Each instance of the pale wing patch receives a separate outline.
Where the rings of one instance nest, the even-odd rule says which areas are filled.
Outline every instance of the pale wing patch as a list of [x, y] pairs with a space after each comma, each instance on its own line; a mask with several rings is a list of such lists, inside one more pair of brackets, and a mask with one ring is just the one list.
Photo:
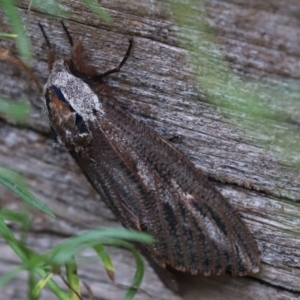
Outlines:
[[[96, 121], [100, 117], [104, 115], [104, 110], [103, 112], [102, 105], [97, 96], [90, 88], [85, 82], [71, 74], [68, 71], [64, 65], [63, 60], [58, 60], [55, 64], [44, 89], [45, 90], [52, 85], [57, 86], [62, 92], [65, 98], [68, 102], [79, 115], [86, 121]], [[97, 115], [93, 114], [97, 111]]]

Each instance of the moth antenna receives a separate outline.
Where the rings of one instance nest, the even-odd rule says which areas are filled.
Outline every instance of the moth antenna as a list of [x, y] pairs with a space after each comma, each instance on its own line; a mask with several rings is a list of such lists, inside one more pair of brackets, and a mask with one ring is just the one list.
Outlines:
[[92, 81], [97, 81], [106, 76], [110, 75], [110, 74], [119, 72], [127, 60], [129, 58], [133, 43], [133, 41], [131, 38], [129, 41], [129, 45], [126, 53], [122, 60], [118, 66], [118, 67], [112, 69], [108, 71], [101, 74], [96, 75], [91, 78]]
[[41, 23], [38, 23], [39, 26], [46, 42], [49, 49], [50, 50], [52, 48], [47, 35], [46, 34], [44, 28]]
[[65, 22], [61, 21], [62, 26], [64, 30], [67, 35], [70, 45], [73, 47], [73, 40], [69, 31], [68, 30], [68, 29], [64, 23]]

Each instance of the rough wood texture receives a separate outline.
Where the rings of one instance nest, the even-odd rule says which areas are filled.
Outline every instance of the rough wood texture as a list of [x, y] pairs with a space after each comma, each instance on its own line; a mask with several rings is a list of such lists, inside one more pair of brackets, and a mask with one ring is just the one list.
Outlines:
[[[78, 1], [64, 1], [69, 10], [66, 21], [72, 35], [84, 41], [88, 59], [102, 70], [106, 70], [116, 65], [126, 50], [129, 37], [133, 36], [135, 43], [132, 55], [120, 74], [111, 76], [108, 82], [117, 94], [124, 108], [166, 137], [179, 136], [174, 142], [185, 154], [213, 180], [222, 193], [240, 213], [256, 239], [261, 252], [262, 266], [261, 272], [255, 277], [241, 278], [223, 277], [215, 278], [191, 277], [181, 279], [185, 292], [183, 299], [300, 299], [300, 241], [299, 168], [296, 163], [299, 158], [290, 152], [290, 143], [279, 141], [285, 134], [292, 138], [296, 149], [298, 144], [299, 118], [300, 38], [299, 31], [300, 1], [251, 0], [204, 1], [208, 22], [214, 30], [223, 55], [228, 61], [232, 71], [259, 80], [265, 87], [261, 100], [263, 104], [283, 117], [272, 120], [272, 126], [265, 131], [250, 132], [243, 129], [255, 123], [265, 125], [267, 121], [263, 116], [257, 119], [222, 106], [211, 105], [193, 79], [193, 71], [186, 59], [186, 51], [180, 47], [176, 37], [178, 29], [168, 17], [169, 13], [168, 6], [159, 1], [135, 0], [125, 2], [108, 0], [100, 2], [114, 18], [114, 26], [105, 25]], [[29, 244], [40, 251], [44, 251], [67, 236], [88, 228], [119, 225], [81, 173], [68, 154], [52, 147], [46, 117], [42, 112], [37, 89], [24, 72], [17, 66], [1, 60], [0, 85], [0, 94], [8, 99], [28, 99], [35, 105], [30, 118], [23, 127], [17, 127], [5, 120], [0, 122], [0, 164], [18, 171], [26, 176], [32, 192], [51, 208], [57, 215], [56, 221], [37, 212], [33, 214], [34, 224]], [[42, 22], [58, 52], [65, 55], [69, 53], [69, 46], [59, 23], [37, 9], [33, 9], [29, 31], [35, 57], [33, 68], [41, 83], [45, 82], [48, 73], [46, 62], [45, 43], [38, 28], [37, 22]], [[100, 264], [89, 264], [80, 266], [81, 279], [88, 283], [97, 299], [121, 299], [125, 291], [114, 286], [107, 277]], [[116, 278], [119, 283], [129, 284], [134, 272], [134, 261], [128, 252], [113, 249], [113, 256], [116, 267]], [[156, 299], [182, 299], [165, 289], [149, 266], [142, 288]], [[26, 273], [1, 291], [1, 299], [26, 299]], [[1, 259], [0, 275], [9, 270], [17, 263], [17, 258], [2, 241], [0, 245]], [[20, 207], [20, 202], [12, 193], [0, 186], [1, 205], [10, 208]], [[16, 51], [10, 40], [0, 40], [0, 47]], [[8, 31], [4, 15], [0, 11], [0, 32]], [[237, 101], [237, 107], [246, 99], [224, 96], [224, 101]], [[26, 19], [26, 2], [19, 2], [20, 11]], [[56, 299], [49, 292], [45, 291], [43, 299]], [[147, 295], [140, 293], [135, 299], [146, 299]], [[278, 91], [283, 91], [285, 97], [278, 99]], [[221, 89], [216, 85], [216, 93]]]

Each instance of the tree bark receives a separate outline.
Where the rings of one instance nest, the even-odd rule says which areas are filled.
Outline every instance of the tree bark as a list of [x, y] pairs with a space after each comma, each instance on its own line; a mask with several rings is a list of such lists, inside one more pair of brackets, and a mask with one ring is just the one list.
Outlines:
[[[172, 22], [170, 5], [159, 1], [136, 0], [128, 1], [115, 0], [101, 1], [101, 5], [113, 17], [114, 23], [108, 26], [78, 1], [65, 0], [64, 4], [68, 11], [64, 18], [73, 38], [84, 41], [87, 60], [102, 71], [116, 67], [126, 51], [130, 36], [134, 39], [134, 51], [120, 73], [110, 76], [107, 80], [122, 107], [162, 135], [173, 140], [175, 146], [185, 153], [195, 165], [203, 170], [225, 197], [239, 212], [258, 243], [262, 261], [261, 272], [254, 276], [242, 278], [228, 276], [204, 278], [183, 276], [181, 283], [184, 293], [182, 297], [174, 294], [164, 287], [148, 264], [141, 288], [156, 299], [271, 299], [299, 299], [300, 293], [300, 213], [299, 196], [300, 188], [297, 150], [299, 135], [300, 21], [300, 2], [296, 0], [281, 1], [269, 0], [234, 0], [220, 1], [208, 0], [204, 2], [205, 18], [211, 29], [211, 33], [232, 73], [238, 75], [248, 89], [260, 82], [261, 103], [268, 111], [276, 113], [277, 118], [263, 114], [258, 117], [235, 110], [221, 103], [211, 102], [204, 87], [198, 85], [193, 67], [189, 60], [189, 52], [181, 47], [179, 24]], [[33, 212], [33, 224], [29, 236], [29, 245], [41, 253], [68, 237], [83, 230], [104, 226], [121, 226], [87, 181], [67, 152], [53, 146], [46, 116], [43, 112], [39, 91], [28, 75], [17, 65], [1, 59], [0, 86], [1, 96], [14, 100], [26, 99], [32, 103], [32, 112], [29, 119], [19, 127], [3, 116], [0, 125], [0, 165], [15, 170], [25, 175], [32, 192], [56, 213], [55, 220], [37, 211]], [[34, 56], [32, 68], [42, 85], [48, 77], [46, 44], [38, 27], [38, 21], [43, 24], [58, 54], [68, 57], [70, 48], [59, 21], [33, 6], [28, 30]], [[113, 285], [100, 264], [80, 264], [79, 272], [81, 279], [89, 285], [97, 299], [121, 299], [126, 291]], [[129, 285], [135, 269], [135, 263], [129, 252], [112, 248], [112, 255], [116, 270], [116, 282]], [[26, 299], [26, 274], [22, 274], [17, 278], [1, 290], [1, 299]], [[0, 244], [1, 258], [0, 276], [18, 264], [18, 259], [2, 240]], [[0, 187], [1, 208], [22, 208], [22, 202], [4, 187]], [[228, 96], [218, 84], [212, 91], [223, 96], [226, 102], [235, 101], [237, 107], [247, 101], [238, 95]], [[15, 56], [16, 50], [12, 40], [0, 40], [0, 47], [7, 49]], [[0, 11], [0, 32], [9, 32], [4, 13]], [[27, 18], [27, 2], [19, 1], [18, 6], [23, 19]], [[45, 290], [42, 299], [56, 299], [49, 291]], [[147, 299], [146, 295], [140, 291], [135, 299]], [[253, 123], [263, 126], [262, 130], [253, 131]]]

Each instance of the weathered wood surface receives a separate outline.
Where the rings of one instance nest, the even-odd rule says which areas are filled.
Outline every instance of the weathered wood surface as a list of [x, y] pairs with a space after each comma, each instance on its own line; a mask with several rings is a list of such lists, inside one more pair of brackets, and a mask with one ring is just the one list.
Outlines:
[[[283, 144], [266, 150], [262, 142], [276, 141], [277, 133], [293, 132], [296, 142], [299, 129], [299, 112], [298, 108], [300, 68], [300, 2], [296, 0], [281, 1], [269, 0], [251, 0], [206, 1], [207, 18], [216, 35], [224, 56], [228, 60], [233, 71], [254, 78], [274, 83], [279, 88], [286, 89], [285, 98], [273, 100], [271, 93], [276, 96], [276, 89], [266, 90], [263, 100], [269, 108], [285, 116], [284, 120], [274, 120], [273, 131], [264, 133], [244, 131], [236, 116], [248, 124], [255, 122], [264, 124], [264, 119], [254, 119], [222, 107], [213, 106], [204, 98], [200, 88], [196, 87], [191, 66], [187, 63], [185, 50], [180, 47], [176, 37], [177, 28], [168, 17], [169, 13], [168, 6], [159, 1], [136, 0], [132, 1], [100, 1], [114, 19], [114, 25], [110, 26], [104, 24], [77, 1], [64, 1], [69, 10], [66, 22], [74, 38], [79, 38], [85, 42], [87, 59], [101, 70], [106, 70], [116, 65], [126, 50], [129, 37], [133, 37], [135, 42], [133, 53], [121, 73], [110, 77], [108, 81], [124, 106], [137, 118], [141, 119], [165, 137], [179, 136], [175, 144], [199, 167], [214, 180], [217, 187], [228, 200], [240, 213], [256, 239], [261, 253], [262, 265], [261, 272], [256, 276], [244, 278], [220, 277], [205, 278], [201, 277], [183, 278], [184, 299], [299, 299], [300, 295], [300, 194], [299, 169], [295, 163], [298, 157], [286, 156], [288, 144]], [[85, 229], [101, 226], [120, 226], [83, 176], [68, 154], [53, 148], [45, 115], [42, 111], [37, 88], [19, 67], [8, 62], [0, 61], [0, 94], [8, 99], [27, 99], [36, 104], [29, 120], [20, 128], [3, 119], [0, 124], [0, 165], [19, 171], [26, 176], [32, 192], [51, 208], [57, 215], [56, 221], [37, 212], [33, 214], [34, 224], [29, 244], [39, 251], [45, 251], [66, 237]], [[65, 55], [69, 53], [69, 46], [58, 21], [33, 8], [29, 30], [35, 58], [32, 68], [42, 84], [47, 79], [46, 46], [36, 23], [42, 22], [58, 52]], [[121, 299], [125, 291], [111, 284], [100, 264], [80, 265], [82, 280], [88, 283], [97, 299]], [[117, 282], [128, 284], [133, 276], [134, 262], [130, 254], [124, 251], [113, 249], [113, 256], [116, 267]], [[148, 267], [142, 288], [156, 299], [181, 299], [163, 287], [150, 267]], [[26, 273], [1, 290], [1, 299], [26, 299]], [[0, 249], [0, 275], [9, 270], [17, 263], [17, 258], [1, 240]], [[20, 201], [10, 192], [0, 186], [1, 205], [10, 208], [20, 207]], [[0, 47], [15, 51], [12, 41], [0, 40]], [[0, 11], [0, 32], [8, 30], [4, 16]], [[19, 2], [20, 11], [26, 19], [26, 2]], [[47, 290], [42, 299], [56, 299]], [[135, 299], [146, 299], [147, 295], [140, 293]]]

